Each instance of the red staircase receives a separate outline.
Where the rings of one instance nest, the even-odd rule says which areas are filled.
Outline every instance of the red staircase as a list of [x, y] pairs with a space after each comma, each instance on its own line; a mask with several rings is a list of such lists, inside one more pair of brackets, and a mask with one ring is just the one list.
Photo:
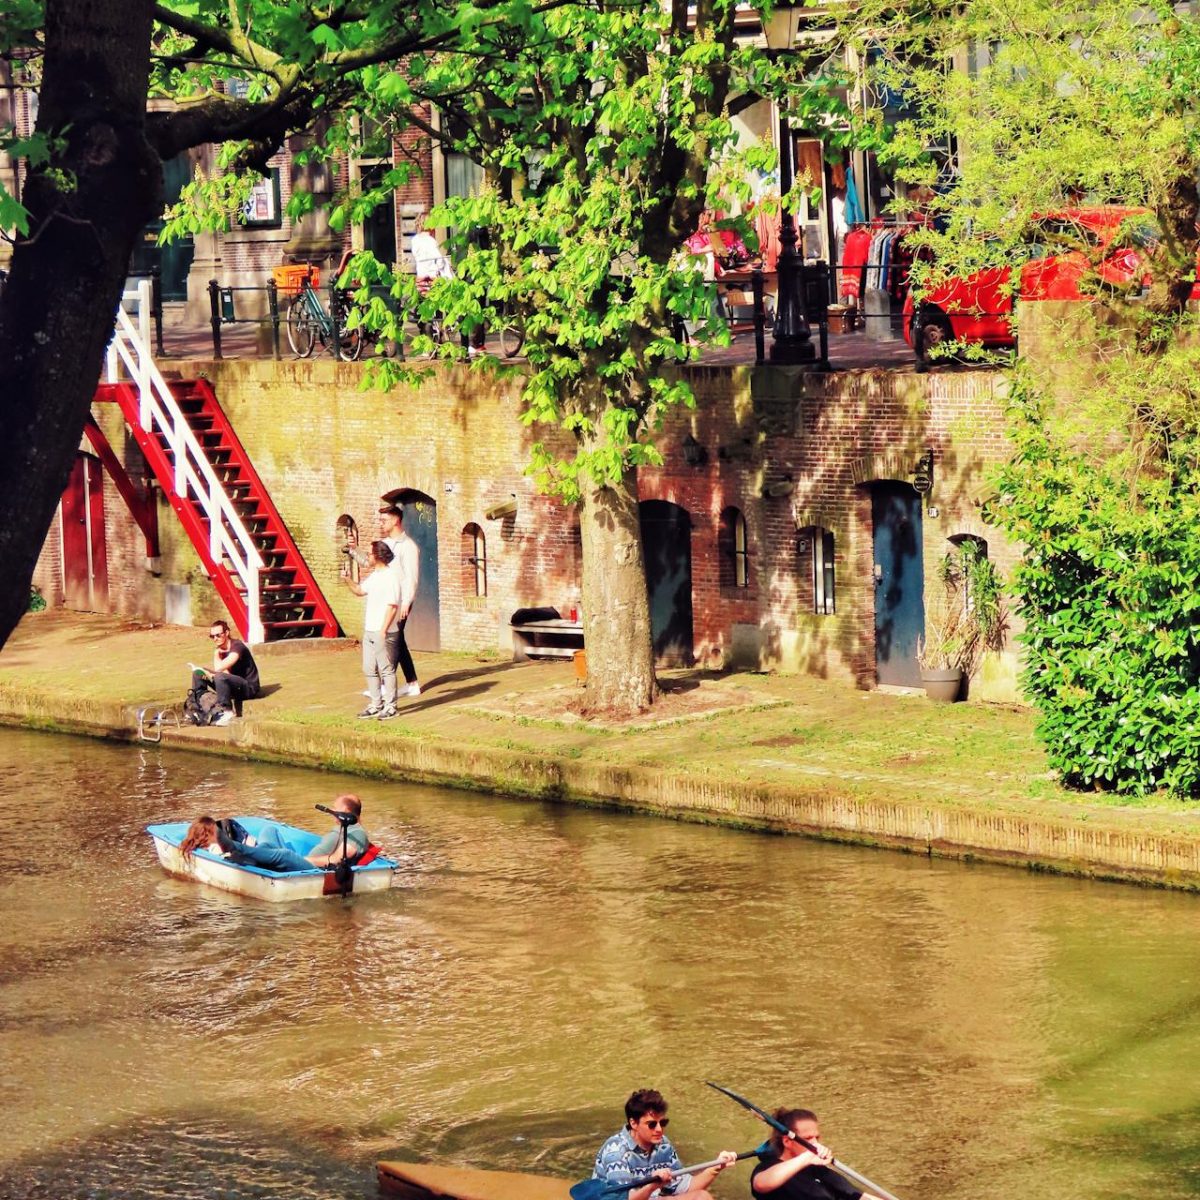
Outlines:
[[[339, 624], [206, 380], [167, 382], [160, 374], [124, 311], [119, 311], [107, 382], [98, 385], [95, 400], [118, 403], [137, 443], [189, 537], [242, 637], [251, 644], [288, 638], [340, 636]], [[118, 362], [123, 363], [134, 382], [120, 379]]]

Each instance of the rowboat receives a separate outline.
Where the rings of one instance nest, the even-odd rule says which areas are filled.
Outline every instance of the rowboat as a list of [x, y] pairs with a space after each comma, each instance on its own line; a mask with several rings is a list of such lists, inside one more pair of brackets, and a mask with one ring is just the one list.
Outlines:
[[560, 1200], [570, 1200], [569, 1192], [573, 1180], [528, 1174], [392, 1161], [377, 1162], [377, 1173], [380, 1189], [386, 1194], [406, 1200]]
[[[273, 872], [252, 864], [238, 863], [207, 850], [198, 850], [186, 858], [179, 850], [189, 827], [187, 821], [147, 825], [161, 864], [169, 875], [196, 881], [218, 889], [273, 902], [280, 902], [386, 890], [391, 886], [395, 861], [379, 855], [365, 865], [353, 867], [348, 887], [341, 887], [333, 872], [318, 868], [286, 873]], [[281, 832], [288, 844], [303, 854], [309, 853], [321, 839], [319, 835], [281, 823], [250, 816], [240, 816], [235, 819], [256, 839], [260, 839], [267, 828], [273, 826]]]

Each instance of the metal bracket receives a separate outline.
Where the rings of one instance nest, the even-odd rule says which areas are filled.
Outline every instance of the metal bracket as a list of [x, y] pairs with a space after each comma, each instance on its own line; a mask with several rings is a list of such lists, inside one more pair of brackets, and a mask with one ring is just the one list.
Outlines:
[[154, 744], [161, 742], [164, 724], [168, 724], [176, 728], [180, 728], [180, 722], [178, 714], [174, 708], [159, 708], [149, 722], [150, 727], [157, 731], [157, 736], [151, 737], [147, 729], [147, 716], [151, 711], [151, 706], [144, 706], [137, 711], [138, 726], [137, 731], [140, 740]]

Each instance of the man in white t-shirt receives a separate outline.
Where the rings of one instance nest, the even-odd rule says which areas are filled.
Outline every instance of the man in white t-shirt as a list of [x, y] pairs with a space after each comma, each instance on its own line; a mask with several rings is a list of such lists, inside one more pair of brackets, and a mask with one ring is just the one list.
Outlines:
[[397, 614], [400, 603], [400, 575], [393, 569], [394, 554], [385, 541], [379, 539], [371, 544], [370, 559], [371, 572], [359, 584], [350, 577], [349, 564], [343, 569], [342, 578], [353, 593], [366, 598], [363, 641], [363, 670], [367, 684], [368, 706], [358, 714], [360, 718], [389, 719], [396, 716], [396, 640], [400, 636], [397, 626]]
[[404, 675], [405, 684], [397, 693], [402, 696], [419, 696], [420, 690], [414, 663], [405, 639], [405, 626], [415, 600], [419, 584], [420, 547], [403, 529], [404, 511], [399, 505], [389, 504], [379, 509], [379, 527], [381, 536], [393, 553], [392, 569], [398, 576], [400, 587], [399, 609], [397, 616], [397, 637], [393, 662]]

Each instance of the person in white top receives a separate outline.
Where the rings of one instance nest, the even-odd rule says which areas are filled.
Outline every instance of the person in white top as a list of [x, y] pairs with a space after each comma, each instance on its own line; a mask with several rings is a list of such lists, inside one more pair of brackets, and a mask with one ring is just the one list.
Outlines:
[[417, 285], [420, 292], [424, 294], [433, 280], [439, 278], [453, 278], [454, 274], [450, 260], [434, 235], [425, 228], [412, 236], [410, 251], [413, 258]]
[[396, 641], [400, 636], [397, 619], [401, 598], [401, 581], [398, 572], [393, 568], [394, 554], [385, 541], [378, 540], [371, 543], [370, 559], [371, 573], [359, 583], [351, 578], [348, 564], [343, 568], [342, 579], [355, 594], [366, 598], [363, 641], [363, 671], [366, 678], [368, 707], [358, 714], [362, 718], [390, 719], [396, 715]]

